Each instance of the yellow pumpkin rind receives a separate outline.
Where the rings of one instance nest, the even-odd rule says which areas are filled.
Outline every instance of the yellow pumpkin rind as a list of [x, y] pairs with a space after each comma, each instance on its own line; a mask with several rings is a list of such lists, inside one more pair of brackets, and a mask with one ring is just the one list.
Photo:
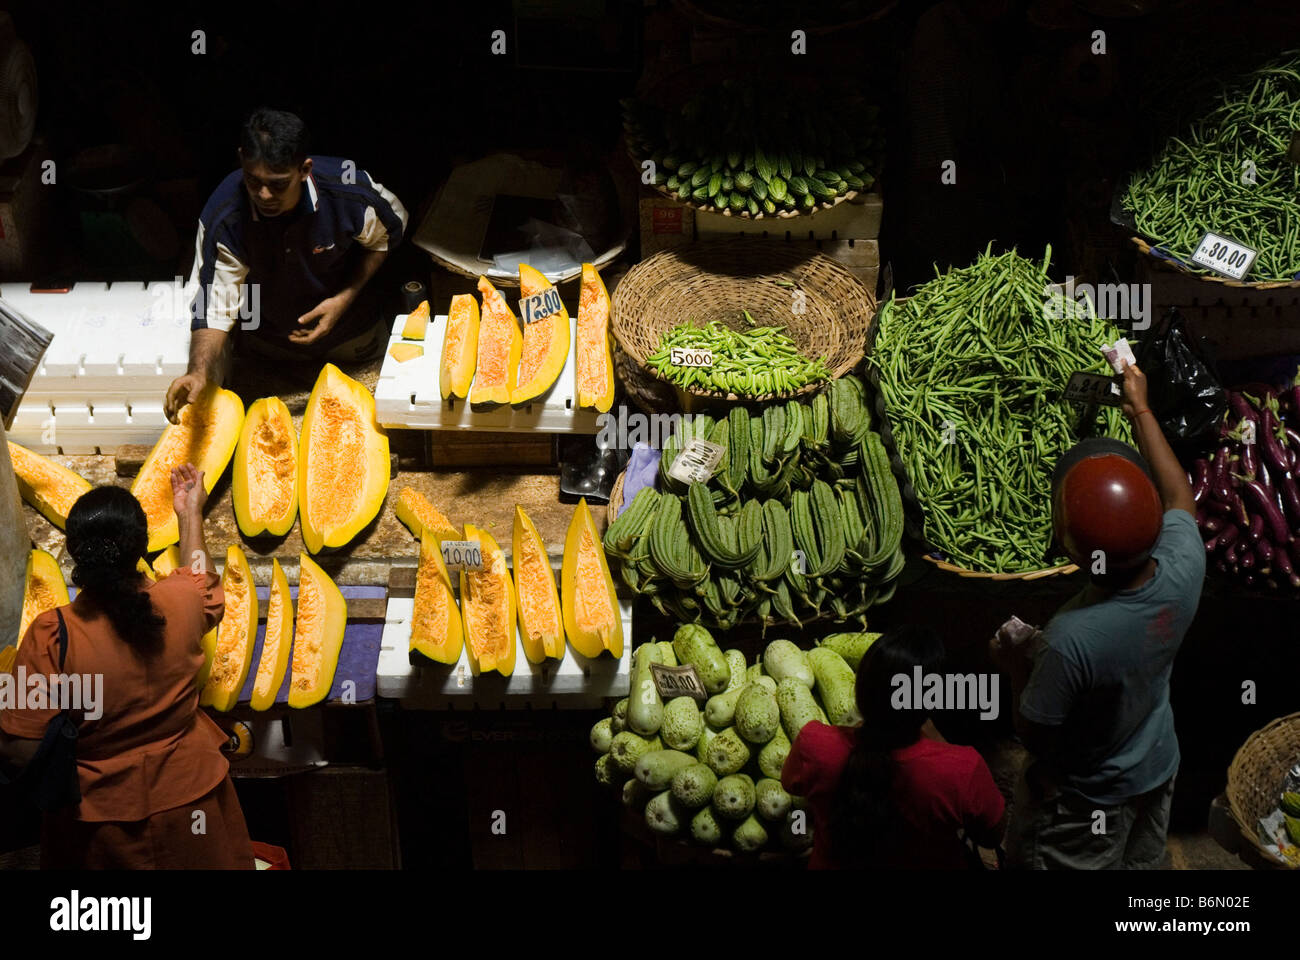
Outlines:
[[[451, 580], [442, 558], [439, 539], [430, 531], [426, 530], [421, 537], [419, 560], [419, 574], [432, 570], [436, 576], [430, 581], [418, 575], [410, 641], [410, 649], [433, 661], [444, 664], [454, 664], [459, 660], [464, 646], [464, 630], [460, 611], [453, 592]], [[444, 637], [424, 637], [419, 631], [422, 603], [425, 599], [423, 591], [427, 582], [431, 588], [443, 591], [447, 620]]]
[[[622, 657], [623, 633], [622, 616], [601, 538], [583, 497], [575, 509], [566, 537], [561, 576], [561, 601], [568, 640], [576, 651], [586, 657], [594, 658], [607, 651], [616, 658]], [[590, 532], [595, 556], [599, 564], [613, 617], [613, 623], [604, 629], [590, 630], [581, 628], [576, 621], [578, 606], [576, 599], [580, 554], [584, 532]]]
[[403, 328], [402, 335], [403, 339], [424, 340], [426, 335], [427, 327], [430, 317], [430, 307], [428, 301], [424, 300], [413, 310], [407, 315]]
[[[439, 386], [441, 395], [444, 400], [453, 395], [463, 399], [469, 394], [476, 369], [478, 342], [481, 321], [478, 302], [471, 293], [452, 296], [448, 312], [448, 318], [440, 364]], [[459, 356], [453, 356], [452, 351], [455, 343], [452, 337], [453, 325], [464, 323], [464, 330], [459, 343]]]
[[[544, 319], [525, 326], [523, 336], [520, 361], [521, 366], [530, 348], [545, 350], [544, 355], [533, 377], [527, 382], [518, 384], [512, 389], [510, 400], [513, 405], [523, 404], [543, 394], [553, 386], [566, 365], [573, 329], [567, 309], [562, 304], [559, 312]], [[519, 269], [521, 288], [521, 300], [555, 288], [540, 272], [528, 265], [521, 263]], [[543, 331], [549, 331], [548, 338]]]
[[[507, 608], [502, 617], [502, 622], [508, 635], [500, 645], [505, 647], [505, 652], [495, 657], [485, 656], [481, 658], [476, 655], [474, 640], [475, 621], [474, 610], [476, 602], [470, 588], [471, 582], [469, 572], [461, 570], [459, 583], [465, 639], [465, 651], [474, 675], [494, 671], [504, 676], [512, 675], [517, 657], [516, 628], [516, 601], [512, 576], [507, 566], [500, 573], [501, 586], [507, 601]], [[467, 523], [464, 534], [466, 540], [479, 540], [485, 568], [491, 561], [491, 557], [501, 555], [504, 564], [504, 557], [495, 541], [488, 532]]]
[[[531, 663], [539, 663], [549, 658], [562, 661], [566, 653], [565, 630], [560, 599], [553, 571], [550, 565], [545, 543], [522, 507], [517, 505], [512, 536], [512, 557], [520, 640], [527, 658]], [[538, 624], [540, 637], [536, 642], [532, 637], [524, 600], [524, 576], [522, 567], [526, 553], [524, 546], [525, 537], [533, 542], [541, 563], [545, 564], [545, 582], [548, 586], [555, 613], [554, 623]]]
[[[284, 679], [292, 644], [293, 608], [287, 578], [278, 560], [274, 558], [268, 602], [268, 610], [261, 657], [254, 672], [255, 680], [250, 699], [250, 707], [256, 711], [264, 711], [273, 706]], [[270, 670], [264, 682], [262, 667], [267, 664], [271, 652], [269, 648], [273, 641], [276, 645], [270, 664]]]
[[154, 559], [152, 566], [155, 579], [162, 579], [170, 574], [180, 566], [179, 549], [178, 545], [171, 545]]
[[[307, 554], [300, 554], [300, 571], [297, 616], [294, 629], [294, 652], [291, 656], [292, 671], [288, 705], [292, 708], [304, 708], [320, 702], [328, 696], [333, 683], [344, 638], [347, 618], [346, 601], [336, 584]], [[309, 589], [319, 591], [323, 608], [319, 627], [321, 656], [313, 676], [300, 673], [294, 660], [300, 643], [311, 643], [313, 639], [307, 636], [302, 620], [304, 612], [304, 591]]]
[[23, 606], [20, 616], [20, 624], [15, 649], [21, 645], [31, 621], [47, 610], [70, 603], [69, 592], [57, 560], [48, 552], [40, 549], [32, 549], [29, 553], [25, 570]]
[[[252, 538], [265, 535], [284, 536], [292, 528], [298, 512], [300, 462], [299, 443], [288, 408], [278, 396], [255, 400], [247, 409], [236, 448], [232, 469], [231, 496], [237, 524], [245, 537]], [[254, 437], [261, 423], [272, 418], [278, 421], [289, 437], [289, 447], [293, 462], [293, 473], [288, 502], [278, 515], [267, 517], [253, 517], [250, 499], [253, 480], [251, 474]]]
[[[235, 544], [228, 548], [222, 582], [227, 605], [225, 614], [218, 628], [213, 658], [219, 653], [221, 635], [225, 632], [239, 631], [232, 639], [241, 644], [242, 656], [238, 669], [224, 682], [214, 682], [210, 669], [200, 696], [200, 704], [224, 712], [234, 707], [246, 681], [255, 644], [258, 619], [258, 600], [250, 566], [242, 550]], [[238, 620], [234, 619], [237, 611], [231, 609], [242, 591], [245, 604], [245, 615]]]

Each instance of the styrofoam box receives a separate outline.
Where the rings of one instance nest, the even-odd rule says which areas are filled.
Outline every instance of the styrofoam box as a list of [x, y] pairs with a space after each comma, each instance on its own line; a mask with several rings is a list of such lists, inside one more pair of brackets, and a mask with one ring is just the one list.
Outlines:
[[377, 694], [402, 701], [405, 707], [432, 710], [471, 706], [474, 702], [487, 706], [522, 706], [527, 703], [575, 709], [600, 708], [605, 697], [626, 697], [630, 686], [630, 664], [632, 641], [632, 609], [629, 600], [619, 598], [624, 637], [623, 654], [619, 660], [606, 656], [594, 660], [581, 656], [569, 647], [563, 660], [534, 664], [528, 661], [518, 640], [514, 673], [506, 679], [494, 673], [474, 677], [465, 651], [455, 667], [430, 663], [412, 667], [410, 660], [410, 625], [414, 604], [414, 598], [389, 598], [377, 672]]
[[[506, 432], [566, 432], [595, 434], [599, 431], [598, 414], [594, 409], [579, 409], [577, 405], [576, 368], [572, 331], [566, 364], [556, 382], [547, 393], [520, 407], [503, 405], [489, 411], [473, 411], [467, 399], [453, 398], [443, 401], [439, 388], [439, 369], [447, 319], [445, 314], [430, 318], [426, 333], [423, 356], [401, 363], [386, 353], [375, 392], [377, 417], [382, 426], [403, 428], [496, 430]], [[390, 344], [400, 342], [406, 315], [399, 315], [394, 322]]]

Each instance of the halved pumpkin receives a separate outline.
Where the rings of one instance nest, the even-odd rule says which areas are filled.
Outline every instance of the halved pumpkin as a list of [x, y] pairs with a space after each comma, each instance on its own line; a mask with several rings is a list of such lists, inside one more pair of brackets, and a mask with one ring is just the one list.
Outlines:
[[401, 342], [390, 345], [388, 352], [399, 364], [423, 356], [424, 350], [422, 345]]
[[475, 371], [480, 329], [480, 313], [478, 303], [472, 294], [453, 295], [449, 309], [440, 367], [440, 391], [443, 399], [448, 399], [452, 395], [463, 398], [468, 395]]
[[236, 449], [232, 470], [232, 503], [239, 528], [246, 538], [264, 535], [283, 536], [292, 528], [298, 507], [298, 477], [299, 459], [298, 440], [288, 408], [279, 397], [259, 398], [248, 408]]
[[490, 406], [510, 403], [514, 391], [522, 346], [519, 323], [503, 297], [485, 277], [479, 277], [478, 288], [483, 297], [482, 312], [478, 335], [476, 369], [470, 396], [470, 404]]
[[301, 554], [297, 612], [291, 661], [291, 682], [287, 705], [294, 708], [307, 707], [326, 699], [332, 687], [344, 638], [347, 618], [346, 602], [341, 592], [328, 575], [307, 554]]
[[210, 494], [235, 451], [244, 418], [243, 402], [233, 392], [211, 385], [181, 410], [178, 423], [166, 426], [131, 486], [131, 492], [141, 503], [147, 518], [149, 535], [147, 551], [154, 552], [179, 541], [178, 522], [172, 506], [173, 496], [170, 479], [171, 470], [188, 462], [204, 473], [204, 487]]
[[403, 328], [402, 335], [403, 339], [423, 340], [426, 335], [427, 326], [430, 318], [430, 307], [427, 300], [422, 300], [418, 306], [407, 315]]
[[488, 532], [467, 524], [464, 535], [466, 540], [480, 542], [483, 567], [481, 571], [461, 570], [460, 575], [460, 593], [467, 654], [473, 675], [494, 670], [504, 676], [512, 675], [516, 659], [515, 626], [516, 617], [514, 587], [504, 554]]
[[601, 276], [592, 264], [583, 264], [579, 309], [576, 331], [575, 370], [579, 407], [593, 407], [600, 412], [608, 412], [612, 405], [615, 387], [609, 330], [610, 300]]
[[[564, 368], [569, 352], [572, 326], [566, 309], [561, 300], [559, 310], [524, 326], [522, 351], [516, 385], [511, 394], [511, 404], [520, 404], [539, 396], [551, 388]], [[519, 268], [521, 300], [556, 289], [537, 269], [521, 262]], [[554, 298], [560, 300], [556, 291]]]
[[569, 641], [577, 652], [587, 657], [595, 657], [607, 650], [616, 658], [621, 657], [623, 648], [623, 630], [620, 610], [601, 538], [584, 498], [579, 501], [567, 532], [561, 574], [561, 594], [565, 626]]
[[177, 545], [171, 545], [156, 557], [152, 565], [155, 579], [162, 579], [181, 566], [179, 554], [179, 549]]
[[224, 615], [217, 629], [216, 642], [210, 669], [200, 696], [201, 706], [211, 706], [220, 711], [228, 711], [234, 707], [246, 681], [255, 644], [258, 619], [258, 603], [250, 567], [242, 550], [235, 544], [228, 548], [222, 579], [224, 598]]
[[299, 442], [299, 508], [303, 541], [310, 553], [347, 544], [376, 516], [383, 504], [389, 483], [389, 443], [387, 435], [376, 422], [374, 397], [365, 386], [342, 373], [336, 365], [326, 363], [316, 381], [303, 418]]
[[16, 659], [17, 651], [17, 645], [9, 645], [0, 650], [0, 673], [12, 673]]
[[529, 662], [539, 663], [548, 658], [563, 659], [566, 650], [564, 626], [559, 595], [545, 544], [534, 525], [521, 507], [517, 505], [513, 529], [512, 558], [521, 642]]
[[394, 512], [397, 517], [410, 531], [415, 538], [420, 538], [425, 530], [429, 530], [435, 537], [435, 543], [445, 539], [459, 539], [460, 531], [422, 494], [408, 487], [401, 490]]
[[49, 459], [10, 441], [8, 448], [21, 497], [59, 528], [64, 530], [69, 511], [78, 498], [91, 488], [92, 484], [73, 471]]
[[426, 529], [421, 539], [409, 648], [438, 663], [453, 664], [459, 660], [463, 648], [464, 634], [462, 619], [453, 594], [451, 581], [442, 558], [439, 540], [431, 530]]
[[60, 568], [54, 557], [44, 550], [32, 549], [28, 557], [25, 573], [25, 586], [23, 604], [16, 646], [21, 646], [31, 622], [43, 612], [70, 603], [69, 593]]
[[287, 579], [277, 559], [273, 559], [268, 611], [261, 655], [256, 673], [249, 706], [254, 710], [263, 711], [272, 706], [283, 682], [292, 643], [293, 608]]

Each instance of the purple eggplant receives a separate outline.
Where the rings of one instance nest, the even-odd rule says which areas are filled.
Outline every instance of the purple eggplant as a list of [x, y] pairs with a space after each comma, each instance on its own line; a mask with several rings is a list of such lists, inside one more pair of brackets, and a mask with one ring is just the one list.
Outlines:
[[1261, 540], [1265, 526], [1263, 517], [1257, 514], [1251, 517], [1247, 531], [1247, 537], [1251, 543], [1256, 543]]
[[1287, 580], [1293, 588], [1300, 588], [1300, 578], [1295, 571], [1290, 557], [1284, 549], [1276, 549], [1274, 555], [1274, 566], [1278, 574]]
[[1200, 503], [1210, 489], [1210, 465], [1208, 459], [1200, 458], [1194, 463], [1192, 486], [1194, 502]]
[[1257, 419], [1258, 412], [1242, 393], [1237, 391], [1228, 391], [1229, 408], [1239, 421], [1243, 419]]
[[1266, 568], [1271, 564], [1274, 552], [1272, 542], [1266, 539], [1261, 539], [1255, 546], [1255, 550], [1260, 566]]
[[1242, 497], [1254, 511], [1262, 514], [1275, 545], [1281, 546], [1289, 543], [1292, 537], [1284, 516], [1274, 500], [1257, 480], [1242, 483]]
[[1277, 421], [1270, 410], [1266, 408], [1262, 415], [1256, 437], [1261, 449], [1260, 453], [1261, 461], [1278, 474], [1285, 473], [1290, 470], [1291, 463], [1289, 454], [1278, 441], [1277, 432]]
[[1221, 516], [1208, 516], [1200, 526], [1203, 532], [1207, 534], [1213, 535], [1221, 532], [1226, 522]]
[[1256, 558], [1254, 551], [1247, 549], [1244, 553], [1240, 555], [1239, 562], [1243, 570], [1251, 571], [1255, 568]]
[[1238, 472], [1249, 479], [1256, 479], [1258, 472], [1258, 461], [1254, 443], [1242, 443], [1239, 449], [1239, 455]]
[[1220, 550], [1230, 554], [1230, 549], [1236, 541], [1240, 532], [1239, 528], [1233, 523], [1227, 523], [1217, 537], [1217, 546]]
[[1232, 514], [1232, 507], [1228, 504], [1215, 499], [1207, 499], [1200, 504], [1208, 514], [1214, 514], [1222, 516], [1226, 516]]
[[1228, 472], [1230, 457], [1230, 448], [1222, 445], [1217, 452], [1211, 466], [1211, 489], [1215, 498], [1231, 506], [1233, 500], [1232, 487]]

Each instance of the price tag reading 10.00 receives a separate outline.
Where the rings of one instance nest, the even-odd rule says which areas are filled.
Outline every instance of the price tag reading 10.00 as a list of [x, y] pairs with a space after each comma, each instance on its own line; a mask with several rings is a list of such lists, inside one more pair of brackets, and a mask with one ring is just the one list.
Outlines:
[[1192, 255], [1193, 262], [1236, 280], [1241, 280], [1249, 270], [1255, 259], [1257, 251], [1245, 245], [1226, 238], [1213, 232], [1207, 232]]
[[479, 541], [460, 541], [446, 540], [441, 542], [441, 550], [445, 566], [449, 569], [460, 569], [477, 571], [482, 570], [483, 565], [481, 545]]
[[670, 362], [673, 366], [682, 367], [698, 367], [709, 368], [713, 366], [713, 355], [711, 350], [700, 348], [685, 348], [675, 347], [670, 350]]

